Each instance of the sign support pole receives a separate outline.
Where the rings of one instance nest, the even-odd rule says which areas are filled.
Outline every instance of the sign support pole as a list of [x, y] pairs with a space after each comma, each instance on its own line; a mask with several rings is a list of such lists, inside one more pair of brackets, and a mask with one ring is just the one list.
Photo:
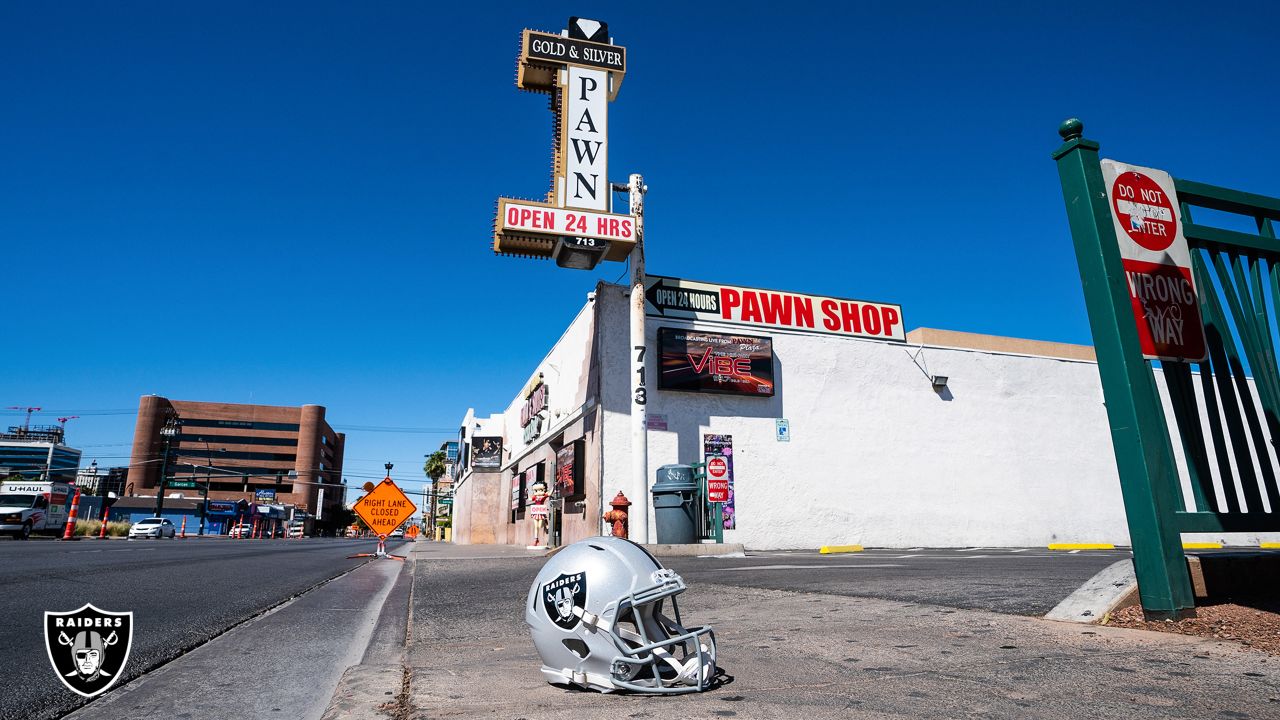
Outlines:
[[637, 507], [632, 512], [629, 525], [630, 539], [641, 544], [649, 542], [649, 517], [650, 501], [648, 485], [646, 356], [645, 271], [643, 218], [644, 195], [647, 189], [640, 174], [630, 174], [627, 187], [629, 195], [629, 209], [635, 225], [635, 244], [630, 256], [631, 272], [630, 313], [631, 399], [631, 434], [632, 476], [630, 496]]
[[1099, 158], [1099, 144], [1082, 136], [1083, 124], [1075, 118], [1065, 121], [1058, 131], [1065, 142], [1052, 154], [1058, 168], [1091, 327], [1132, 545], [1142, 607], [1149, 619], [1175, 619], [1194, 609], [1194, 595], [1176, 521], [1178, 476], [1160, 399], [1150, 368], [1143, 357]]

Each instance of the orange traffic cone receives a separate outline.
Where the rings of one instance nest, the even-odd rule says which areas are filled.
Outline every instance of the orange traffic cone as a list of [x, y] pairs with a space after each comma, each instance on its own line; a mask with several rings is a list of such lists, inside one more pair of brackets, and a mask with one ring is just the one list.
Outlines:
[[180, 536], [182, 539], [186, 539], [185, 531], [185, 527], [187, 522], [187, 518], [184, 514], [182, 520], [180, 532]]
[[99, 539], [105, 539], [106, 536], [109, 508], [104, 505], [99, 536]]
[[258, 535], [258, 519], [255, 517], [251, 533], [251, 538], [257, 539]]
[[74, 539], [74, 530], [77, 518], [77, 514], [80, 497], [80, 490], [77, 488], [74, 495], [67, 519], [67, 523], [64, 530], [63, 540], [70, 540]]

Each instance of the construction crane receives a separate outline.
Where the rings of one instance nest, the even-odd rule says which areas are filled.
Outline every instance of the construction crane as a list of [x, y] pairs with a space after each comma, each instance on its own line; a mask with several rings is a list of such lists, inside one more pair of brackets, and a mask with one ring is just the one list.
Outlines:
[[66, 417], [60, 417], [57, 419], [63, 430], [65, 433], [65, 426], [68, 421], [74, 419], [79, 419], [81, 416], [70, 416]]
[[33, 413], [43, 410], [41, 407], [32, 407], [10, 406], [6, 409], [25, 411], [26, 413], [26, 418], [23, 427], [23, 432], [26, 433], [29, 429], [30, 418]]

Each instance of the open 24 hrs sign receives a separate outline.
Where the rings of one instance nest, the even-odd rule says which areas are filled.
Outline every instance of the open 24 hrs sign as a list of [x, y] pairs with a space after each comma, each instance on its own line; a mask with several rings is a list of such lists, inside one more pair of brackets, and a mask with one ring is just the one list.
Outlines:
[[1182, 229], [1174, 181], [1167, 172], [1102, 159], [1101, 165], [1141, 347], [1145, 359], [1197, 362], [1205, 358], [1206, 346], [1189, 248]]

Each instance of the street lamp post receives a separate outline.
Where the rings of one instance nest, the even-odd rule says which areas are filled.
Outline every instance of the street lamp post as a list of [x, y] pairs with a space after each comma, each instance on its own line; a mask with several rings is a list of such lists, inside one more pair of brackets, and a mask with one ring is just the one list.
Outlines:
[[386, 479], [390, 481], [390, 473], [393, 467], [394, 467], [393, 463], [388, 461], [384, 466], [386, 470]]
[[162, 512], [166, 483], [167, 465], [171, 449], [172, 442], [177, 435], [181, 424], [180, 419], [176, 412], [170, 411], [164, 425], [159, 432], [164, 440], [164, 453], [160, 473], [160, 479], [155, 508], [155, 517], [160, 517]]

